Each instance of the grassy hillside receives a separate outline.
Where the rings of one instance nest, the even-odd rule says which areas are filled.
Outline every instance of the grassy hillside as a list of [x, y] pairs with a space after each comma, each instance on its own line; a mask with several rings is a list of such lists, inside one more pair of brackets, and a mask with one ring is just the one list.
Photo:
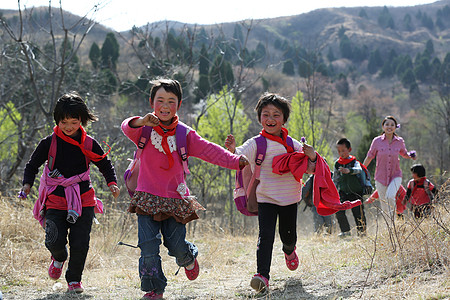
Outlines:
[[[256, 268], [255, 252], [257, 236], [253, 233], [245, 235], [241, 233], [230, 235], [226, 228], [220, 228], [203, 219], [195, 221], [197, 229], [193, 234], [191, 225], [188, 238], [199, 247], [200, 277], [191, 283], [185, 278], [183, 270], [176, 276], [177, 267], [173, 259], [167, 256], [166, 248], [161, 248], [164, 269], [168, 280], [165, 299], [412, 299], [450, 299], [450, 235], [449, 226], [450, 182], [442, 187], [438, 204], [432, 218], [416, 221], [409, 216], [403, 221], [398, 221], [391, 240], [386, 230], [383, 220], [375, 218], [376, 207], [369, 207], [370, 215], [367, 238], [354, 236], [343, 239], [338, 238], [336, 231], [331, 235], [315, 235], [305, 229], [304, 218], [310, 213], [299, 210], [299, 220], [297, 249], [300, 260], [299, 270], [292, 272], [286, 268], [278, 236], [275, 243], [270, 284], [272, 289], [268, 295], [255, 295], [249, 286], [249, 281]], [[139, 289], [139, 280], [137, 270], [139, 251], [125, 246], [117, 246], [117, 242], [136, 243], [136, 218], [125, 212], [114, 210], [114, 203], [107, 204], [106, 214], [98, 217], [101, 224], [94, 226], [91, 236], [91, 244], [83, 279], [85, 293], [78, 296], [66, 295], [66, 283], [61, 279], [55, 282], [46, 277], [50, 256], [43, 243], [45, 233], [31, 216], [32, 202], [0, 197], [0, 209], [2, 216], [0, 223], [0, 287], [5, 299], [140, 299], [143, 294]]]

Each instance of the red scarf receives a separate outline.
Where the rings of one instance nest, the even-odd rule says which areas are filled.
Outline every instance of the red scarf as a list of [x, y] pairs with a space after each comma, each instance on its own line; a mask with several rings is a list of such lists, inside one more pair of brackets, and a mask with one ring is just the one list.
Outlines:
[[107, 144], [105, 143], [109, 148], [109, 149], [105, 154], [101, 155], [100, 155], [89, 150], [85, 149], [84, 144], [87, 134], [85, 130], [82, 126], [80, 126], [81, 134], [81, 141], [80, 143], [75, 140], [69, 136], [65, 135], [62, 131], [59, 126], [55, 126], [54, 129], [54, 133], [60, 138], [66, 142], [73, 145], [78, 146], [84, 155], [88, 157], [91, 161], [97, 162], [103, 159], [111, 151], [111, 147]]
[[[168, 126], [166, 126], [161, 123], [157, 126], [153, 127], [153, 128], [158, 134], [162, 136], [162, 142], [161, 144], [169, 162], [169, 166], [167, 169], [162, 167], [160, 167], [168, 171], [174, 164], [174, 159], [170, 150], [170, 148], [167, 141], [168, 136], [172, 136], [175, 135], [176, 131], [176, 127], [178, 124], [178, 117], [176, 114], [172, 120], [172, 123]], [[166, 132], [162, 129], [166, 129], [167, 131]]]
[[357, 158], [351, 155], [348, 156], [350, 157], [343, 159], [345, 158], [339, 157], [338, 162], [338, 163], [342, 165], [346, 165], [350, 163], [351, 162]]
[[281, 135], [282, 137], [277, 136], [267, 133], [264, 129], [260, 132], [260, 136], [261, 135], [267, 138], [267, 139], [275, 141], [283, 145], [286, 149], [288, 153], [290, 153], [294, 152], [294, 149], [290, 146], [287, 144], [286, 140], [288, 135], [288, 131], [287, 129], [283, 127], [281, 130]]

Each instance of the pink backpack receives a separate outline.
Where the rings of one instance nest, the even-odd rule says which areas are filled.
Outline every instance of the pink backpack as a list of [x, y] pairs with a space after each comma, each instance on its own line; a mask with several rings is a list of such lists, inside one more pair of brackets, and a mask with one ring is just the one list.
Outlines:
[[[142, 130], [140, 138], [134, 156], [129, 165], [124, 174], [124, 178], [125, 184], [130, 195], [133, 196], [137, 186], [137, 182], [139, 174], [140, 164], [140, 158], [142, 151], [149, 140], [152, 129], [152, 126], [144, 126]], [[176, 130], [176, 139], [177, 149], [182, 161], [183, 166], [185, 174], [189, 174], [188, 165], [187, 138], [187, 125], [179, 121]]]
[[[250, 165], [245, 166], [242, 170], [237, 170], [235, 178], [234, 200], [238, 211], [247, 216], [258, 216], [258, 208], [256, 196], [256, 188], [259, 183], [259, 180], [261, 165], [265, 158], [267, 147], [267, 141], [265, 137], [259, 135], [254, 137], [257, 147], [257, 151], [255, 161], [255, 170], [253, 173]], [[293, 148], [294, 148], [292, 139], [289, 135], [286, 140], [287, 144]]]

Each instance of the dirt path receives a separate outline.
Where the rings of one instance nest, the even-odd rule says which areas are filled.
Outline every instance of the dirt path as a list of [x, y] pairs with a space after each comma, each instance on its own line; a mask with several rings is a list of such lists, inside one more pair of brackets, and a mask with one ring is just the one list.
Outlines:
[[[300, 240], [301, 247], [298, 251], [301, 262], [298, 270], [292, 272], [287, 269], [278, 242], [274, 250], [269, 294], [257, 296], [249, 286], [250, 279], [255, 269], [253, 238], [225, 242], [217, 240], [195, 241], [203, 254], [199, 257], [201, 272], [199, 278], [191, 283], [185, 278], [183, 270], [175, 277], [177, 268], [172, 259], [162, 252], [163, 265], [168, 281], [164, 299], [291, 299], [450, 299], [449, 272], [444, 270], [434, 273], [430, 270], [384, 278], [373, 269], [366, 284], [366, 280], [369, 270], [367, 262], [359, 264], [353, 249], [358, 242], [357, 238], [341, 240], [334, 237], [308, 239]], [[39, 263], [36, 269], [29, 270], [20, 270], [19, 264], [14, 267], [21, 276], [0, 279], [4, 299], [140, 299], [144, 293], [139, 290], [139, 280], [137, 272], [137, 260], [140, 254], [132, 248], [118, 247], [111, 256], [103, 254], [94, 250], [90, 253], [83, 279], [85, 293], [78, 295], [72, 295], [65, 292], [66, 288], [65, 282], [61, 279], [55, 283], [46, 277], [46, 262]], [[215, 253], [221, 254], [214, 260]], [[337, 255], [332, 258], [331, 253]], [[347, 256], [342, 256], [345, 251]]]

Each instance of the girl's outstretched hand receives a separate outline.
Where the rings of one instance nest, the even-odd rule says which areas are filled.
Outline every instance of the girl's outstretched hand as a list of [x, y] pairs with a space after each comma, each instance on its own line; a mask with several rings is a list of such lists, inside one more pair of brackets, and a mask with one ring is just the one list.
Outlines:
[[19, 193], [18, 198], [23, 199], [27, 198], [27, 196], [30, 192], [31, 188], [30, 184], [26, 183], [27, 184], [24, 184], [20, 192]]
[[226, 139], [225, 144], [225, 146], [230, 152], [235, 153], [236, 143], [234, 136], [231, 134], [229, 134]]
[[114, 185], [109, 186], [109, 188], [112, 193], [115, 199], [116, 198], [120, 195], [120, 189], [117, 185], [113, 184]]
[[249, 164], [249, 162], [246, 156], [245, 155], [241, 155], [240, 159], [239, 160], [239, 166], [241, 170], [247, 165]]
[[317, 155], [314, 149], [311, 145], [305, 144], [303, 144], [303, 151], [308, 158], [313, 162], [315, 162], [317, 158]]

